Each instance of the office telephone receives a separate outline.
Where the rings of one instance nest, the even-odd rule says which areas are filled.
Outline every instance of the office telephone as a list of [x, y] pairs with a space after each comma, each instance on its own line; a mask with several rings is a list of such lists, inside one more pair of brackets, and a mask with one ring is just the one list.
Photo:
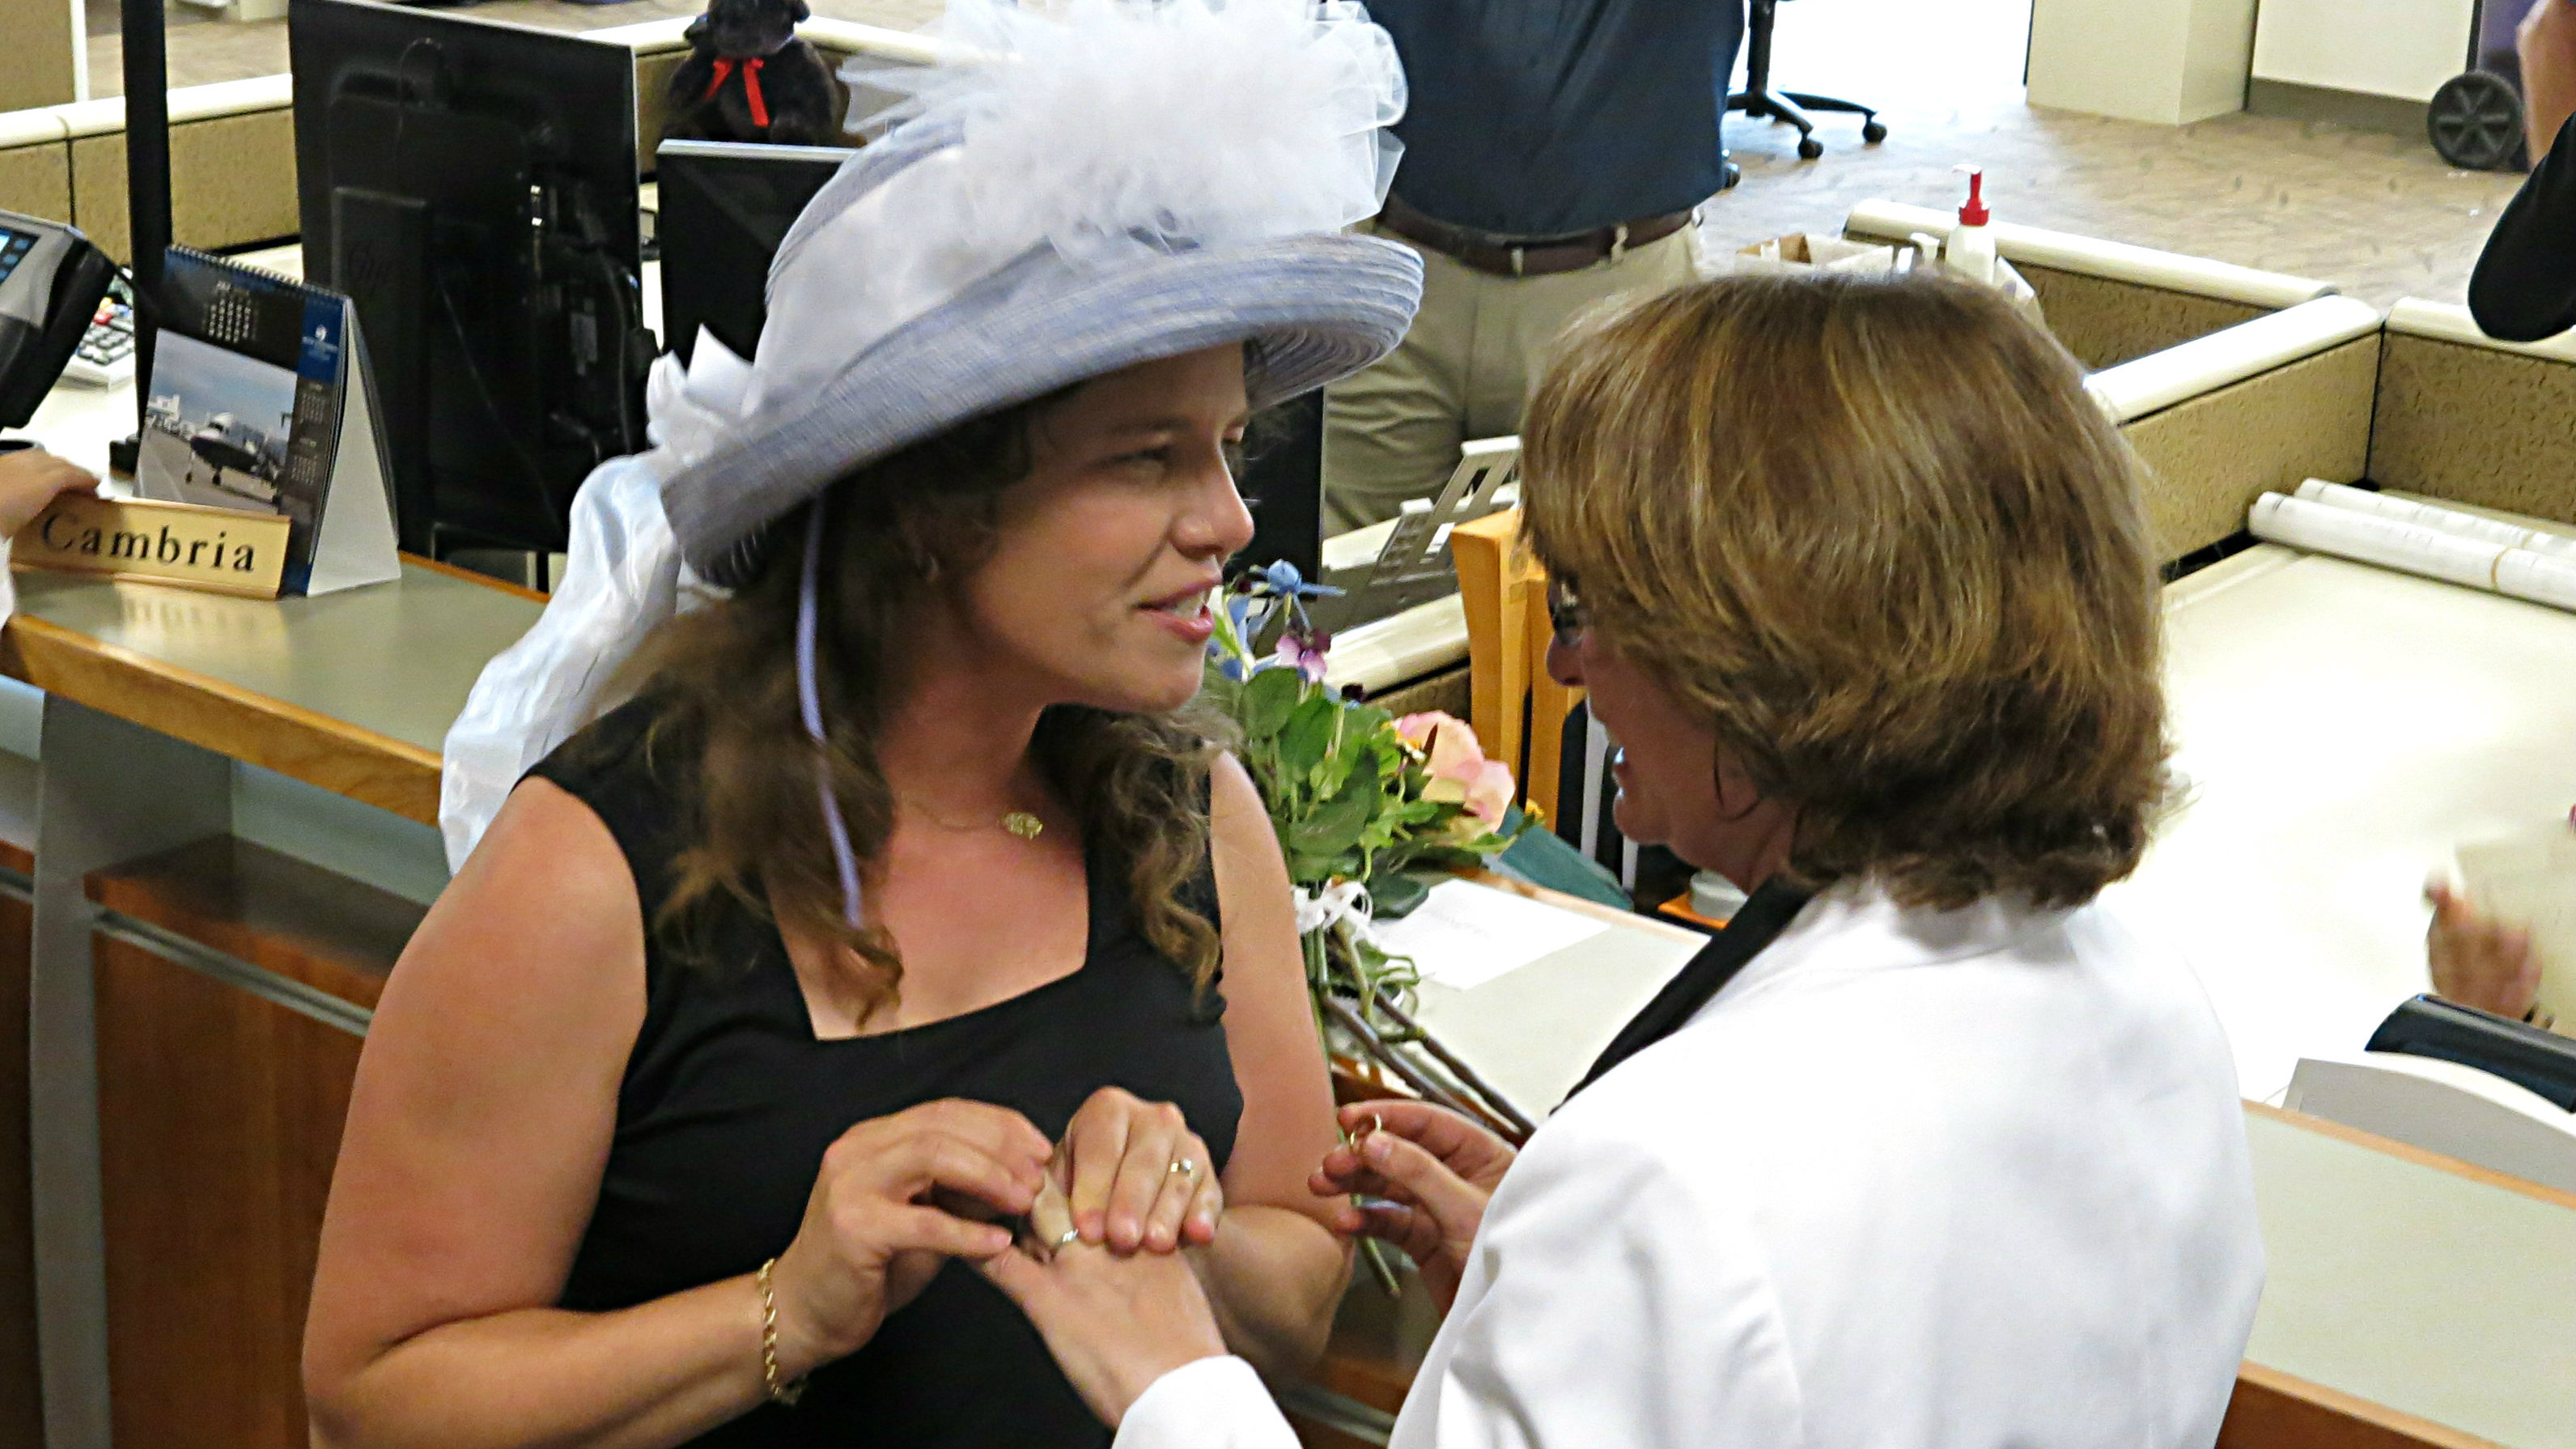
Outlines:
[[74, 227], [0, 210], [0, 427], [24, 427], [79, 348], [117, 271], [114, 263]]

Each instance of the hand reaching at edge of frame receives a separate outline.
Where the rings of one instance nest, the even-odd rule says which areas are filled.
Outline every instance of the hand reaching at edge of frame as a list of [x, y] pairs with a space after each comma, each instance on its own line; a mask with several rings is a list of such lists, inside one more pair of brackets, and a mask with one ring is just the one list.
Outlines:
[[0, 453], [0, 538], [14, 538], [63, 493], [95, 490], [99, 480], [93, 473], [40, 448], [26, 448]]
[[2444, 999], [2511, 1018], [2523, 1019], [2538, 995], [2541, 963], [2528, 931], [2479, 915], [2468, 898], [2438, 879], [2427, 884], [2425, 897], [2435, 910], [2427, 934], [2427, 954], [2434, 993]]

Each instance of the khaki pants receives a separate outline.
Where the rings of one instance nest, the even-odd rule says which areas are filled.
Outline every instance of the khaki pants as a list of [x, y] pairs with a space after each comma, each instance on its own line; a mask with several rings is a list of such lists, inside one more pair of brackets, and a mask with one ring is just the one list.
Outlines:
[[1696, 280], [1696, 225], [1588, 269], [1517, 279], [1484, 273], [1421, 247], [1426, 271], [1422, 306], [1401, 346], [1383, 362], [1328, 389], [1322, 459], [1324, 532], [1329, 536], [1391, 517], [1406, 499], [1435, 496], [1457, 467], [1462, 442], [1518, 432], [1523, 405], [1547, 349], [1571, 317], [1596, 300], [1640, 289], [1667, 289]]

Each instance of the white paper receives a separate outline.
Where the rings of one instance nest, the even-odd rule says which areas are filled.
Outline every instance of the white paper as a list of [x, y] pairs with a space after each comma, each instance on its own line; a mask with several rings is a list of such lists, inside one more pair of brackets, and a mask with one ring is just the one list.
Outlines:
[[1452, 879], [1434, 886], [1425, 901], [1402, 920], [1380, 924], [1376, 929], [1380, 945], [1390, 953], [1410, 957], [1424, 980], [1464, 992], [1609, 929], [1590, 916], [1468, 881]]

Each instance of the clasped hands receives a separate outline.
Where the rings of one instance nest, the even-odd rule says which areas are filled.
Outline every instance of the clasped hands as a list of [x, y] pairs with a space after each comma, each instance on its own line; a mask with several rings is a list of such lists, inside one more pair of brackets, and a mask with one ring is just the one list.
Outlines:
[[[1113, 1426], [1156, 1377], [1189, 1362], [1227, 1352], [1194, 1262], [1217, 1238], [1224, 1196], [1207, 1149], [1174, 1107], [1104, 1087], [1075, 1114], [1061, 1144], [1052, 1144], [1020, 1113], [989, 1104], [947, 1099], [855, 1125], [827, 1150], [798, 1233], [773, 1272], [780, 1374], [792, 1379], [863, 1347], [890, 1315], [916, 1298], [950, 1257], [970, 1261], [1024, 1310], [1092, 1410]], [[1308, 1185], [1320, 1197], [1341, 1199], [1330, 1221], [1337, 1234], [1376, 1236], [1406, 1251], [1446, 1310], [1488, 1201], [1514, 1154], [1508, 1144], [1460, 1116], [1415, 1101], [1352, 1104], [1339, 1114], [1349, 1141], [1323, 1158]], [[1076, 1242], [1020, 1246], [1009, 1224], [1027, 1215], [1050, 1178], [1066, 1189]]]
[[[1086, 1237], [1045, 1261], [1021, 1248], [983, 1258], [979, 1268], [1023, 1309], [1094, 1414], [1114, 1427], [1155, 1379], [1185, 1364], [1226, 1353], [1203, 1287], [1183, 1255], [1121, 1254]], [[1488, 1201], [1516, 1154], [1500, 1137], [1454, 1113], [1416, 1101], [1395, 1100], [1348, 1105], [1338, 1115], [1349, 1140], [1326, 1156], [1308, 1182], [1317, 1197], [1340, 1199], [1331, 1224], [1338, 1235], [1379, 1237], [1411, 1256], [1444, 1312], [1451, 1305]]]

